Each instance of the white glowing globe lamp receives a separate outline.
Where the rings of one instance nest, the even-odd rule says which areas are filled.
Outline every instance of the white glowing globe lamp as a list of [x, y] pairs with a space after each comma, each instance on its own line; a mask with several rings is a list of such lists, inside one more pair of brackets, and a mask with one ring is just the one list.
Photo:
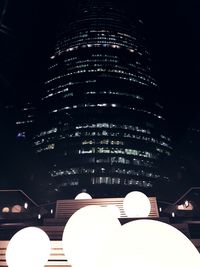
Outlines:
[[105, 209], [103, 209], [99, 206], [92, 205], [81, 208], [77, 211], [71, 216], [66, 225], [63, 234], [63, 248], [66, 258], [73, 267], [96, 267], [100, 257], [99, 252], [100, 254], [104, 245], [105, 245], [111, 234], [118, 230], [121, 226], [121, 225], [117, 218], [116, 218]]
[[119, 267], [123, 266], [130, 267], [175, 267], [179, 266], [184, 267], [196, 267], [200, 266], [200, 255], [197, 249], [187, 237], [181, 232], [175, 228], [165, 223], [152, 220], [138, 220], [124, 224], [112, 240], [109, 241], [104, 249], [104, 255], [99, 263], [99, 267], [103, 266], [106, 267]]
[[75, 198], [75, 200], [88, 199], [92, 199], [91, 195], [85, 192], [81, 192], [83, 193], [79, 193]]
[[143, 193], [138, 191], [135, 191], [128, 193], [125, 197], [123, 201], [123, 208], [127, 217], [148, 217], [149, 213], [150, 215], [151, 208], [151, 204], [148, 197]]
[[42, 230], [36, 227], [26, 227], [15, 234], [11, 239], [7, 247], [6, 254], [6, 260], [8, 267], [42, 267], [47, 264], [48, 258], [50, 254], [51, 246], [49, 238], [46, 233]]
[[107, 209], [107, 211], [111, 214], [116, 218], [120, 218], [120, 209], [115, 205], [109, 204], [111, 205], [103, 206], [101, 207]]

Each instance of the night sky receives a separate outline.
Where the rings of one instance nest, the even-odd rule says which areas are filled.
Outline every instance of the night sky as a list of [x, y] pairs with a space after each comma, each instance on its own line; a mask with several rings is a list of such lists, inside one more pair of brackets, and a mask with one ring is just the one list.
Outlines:
[[[199, 50], [200, 44], [200, 4], [198, 0], [177, 0], [161, 1], [157, 0], [151, 1], [147, 0], [123, 1], [117, 1], [129, 12], [130, 16], [134, 18], [136, 14], [143, 19], [146, 33], [147, 40], [152, 56], [154, 73], [160, 85], [163, 99], [166, 109], [166, 114], [169, 120], [172, 130], [172, 134], [179, 137], [199, 111], [199, 92], [200, 54]], [[55, 42], [56, 33], [59, 28], [60, 18], [69, 16], [76, 8], [76, 1], [62, 0], [57, 1], [23, 0], [18, 1], [12, 0], [8, 0], [7, 11], [4, 16], [3, 23], [11, 29], [10, 37], [6, 37], [9, 45], [4, 46], [1, 42], [0, 56], [4, 58], [1, 61], [1, 78], [4, 84], [9, 83], [12, 89], [2, 91], [4, 103], [8, 100], [21, 101], [25, 98], [31, 96], [36, 96], [40, 93], [42, 81], [45, 79], [45, 72], [47, 68], [47, 58], [53, 47]], [[1, 10], [5, 1], [1, 1]]]
[[[160, 86], [162, 94], [162, 100], [166, 108], [166, 114], [175, 144], [179, 143], [184, 135], [185, 130], [200, 112], [199, 98], [200, 56], [200, 2], [197, 0], [170, 0], [166, 1], [154, 0], [122, 0], [113, 1], [118, 2], [126, 9], [130, 16], [134, 19], [136, 14], [144, 21], [145, 33], [147, 38], [147, 42], [152, 55], [154, 74]], [[2, 0], [0, 3], [0, 24], [8, 27], [10, 30], [5, 32], [1, 26], [0, 37], [0, 83], [2, 95], [0, 102], [1, 106], [8, 104], [16, 104], [23, 103], [24, 99], [36, 98], [41, 92], [41, 87], [42, 83], [45, 79], [45, 74], [47, 67], [47, 60], [54, 46], [58, 29], [61, 22], [61, 18], [68, 18], [70, 14], [76, 10], [76, 1], [70, 0], [51, 0], [47, 1], [43, 0]], [[5, 13], [3, 10], [7, 1], [7, 8]]]

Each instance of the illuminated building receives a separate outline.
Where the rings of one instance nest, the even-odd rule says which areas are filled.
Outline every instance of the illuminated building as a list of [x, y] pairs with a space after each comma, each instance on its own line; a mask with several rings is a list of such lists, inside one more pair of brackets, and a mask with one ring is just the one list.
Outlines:
[[17, 138], [21, 139], [26, 138], [30, 139], [31, 133], [32, 130], [34, 126], [36, 109], [30, 102], [28, 102], [22, 107], [18, 108], [17, 113], [16, 126], [17, 134]]
[[36, 134], [33, 140], [35, 151], [48, 163], [50, 177], [46, 185], [49, 191], [57, 193], [59, 197], [68, 192], [77, 191], [83, 188], [90, 188], [91, 193], [98, 196], [99, 189], [103, 188], [102, 194], [109, 196], [133, 189], [145, 190], [153, 188], [155, 184], [165, 184], [169, 182], [168, 176], [161, 174], [159, 169], [160, 159], [169, 158], [171, 152], [170, 139], [167, 134], [163, 112], [163, 107], [159, 101], [159, 89], [156, 81], [152, 76], [150, 55], [145, 43], [145, 39], [142, 34], [143, 22], [137, 19], [133, 24], [124, 12], [114, 7], [111, 3], [102, 1], [83, 1], [79, 8], [75, 17], [66, 26], [64, 30], [59, 36], [54, 51], [50, 57], [48, 76], [45, 83], [45, 92], [41, 102], [41, 131]]

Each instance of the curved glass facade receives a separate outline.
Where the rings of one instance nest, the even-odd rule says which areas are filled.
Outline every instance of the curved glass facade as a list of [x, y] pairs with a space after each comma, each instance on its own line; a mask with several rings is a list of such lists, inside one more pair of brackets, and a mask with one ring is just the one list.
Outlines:
[[160, 159], [168, 158], [171, 153], [170, 138], [166, 135], [165, 122], [163, 115], [163, 108], [158, 99], [158, 85], [152, 76], [150, 55], [145, 45], [145, 40], [142, 33], [142, 21], [138, 20], [133, 25], [126, 15], [122, 11], [103, 1], [85, 1], [84, 5], [80, 6], [77, 16], [67, 25], [65, 31], [59, 36], [54, 52], [51, 56], [47, 79], [45, 83], [45, 91], [42, 101], [42, 105], [49, 112], [43, 124], [41, 132], [34, 136], [34, 148], [49, 164], [51, 190], [60, 193], [71, 188], [89, 188], [95, 192], [99, 185], [104, 185], [104, 193], [109, 196], [115, 187], [118, 191], [135, 188], [141, 189], [152, 188], [158, 182], [169, 181], [168, 177], [160, 173], [159, 166]]

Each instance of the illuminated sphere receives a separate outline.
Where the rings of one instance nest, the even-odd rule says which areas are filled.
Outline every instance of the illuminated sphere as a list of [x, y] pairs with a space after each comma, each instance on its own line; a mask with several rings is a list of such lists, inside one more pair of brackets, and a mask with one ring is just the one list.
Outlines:
[[3, 213], [9, 213], [10, 211], [9, 207], [3, 207], [2, 212]]
[[78, 200], [83, 199], [92, 199], [92, 198], [88, 193], [82, 192], [83, 193], [79, 193], [75, 198], [75, 200], [77, 200], [80, 199]]
[[74, 267], [93, 267], [97, 266], [98, 261], [103, 247], [111, 235], [119, 229], [121, 225], [117, 218], [108, 212], [108, 210], [100, 207], [100, 206], [91, 205], [82, 208], [77, 211], [71, 216], [66, 225], [63, 234], [63, 249], [66, 257], [70, 264]]
[[42, 230], [38, 228], [34, 227], [27, 227], [17, 232], [14, 236], [13, 236], [9, 242], [6, 252], [6, 260], [8, 267], [43, 267], [47, 263], [50, 252], [51, 246], [49, 238], [46, 233]]
[[19, 205], [15, 205], [13, 206], [11, 211], [13, 212], [11, 213], [18, 213], [22, 212], [22, 207]]
[[135, 191], [128, 193], [125, 197], [123, 201], [123, 206], [125, 213], [127, 216], [128, 217], [148, 217], [149, 213], [150, 215], [151, 208], [151, 204], [148, 197], [143, 193], [138, 191]]
[[120, 212], [119, 208], [115, 205], [109, 205], [105, 206], [102, 206], [102, 208], [104, 208], [108, 210], [108, 212], [109, 212], [117, 218], [120, 218]]
[[175, 228], [165, 223], [152, 220], [138, 220], [124, 224], [112, 240], [106, 244], [101, 261], [99, 261], [99, 267], [103, 266], [106, 267], [119, 267], [123, 266], [130, 267], [175, 267], [179, 266], [184, 267], [196, 267], [200, 266], [200, 255], [198, 251], [189, 239], [181, 232]]

